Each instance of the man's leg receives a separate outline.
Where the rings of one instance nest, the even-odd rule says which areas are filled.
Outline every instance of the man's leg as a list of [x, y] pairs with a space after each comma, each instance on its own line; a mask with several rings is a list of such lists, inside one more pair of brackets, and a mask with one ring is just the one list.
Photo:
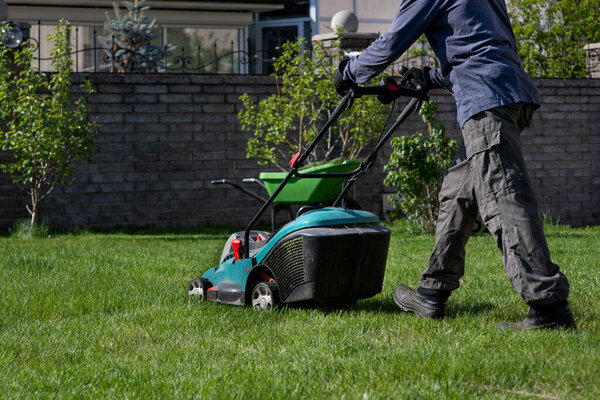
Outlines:
[[528, 124], [532, 111], [529, 105], [518, 104], [512, 106], [500, 107], [481, 113], [467, 123], [463, 132], [464, 136], [487, 134], [490, 138], [485, 149], [475, 148], [471, 160], [475, 193], [483, 220], [490, 232], [495, 238], [502, 255], [506, 275], [515, 289], [532, 309], [528, 318], [512, 327], [518, 328], [537, 327], [548, 327], [554, 323], [574, 326], [573, 318], [566, 301], [569, 293], [569, 284], [557, 265], [552, 263], [533, 191], [521, 152], [520, 133]]
[[477, 211], [469, 163], [466, 157], [464, 143], [461, 141], [455, 158], [448, 170], [439, 194], [440, 208], [436, 228], [436, 235], [435, 246], [429, 261], [429, 267], [423, 274], [421, 278], [421, 285], [416, 291], [405, 285], [399, 286], [395, 291], [393, 296], [397, 305], [405, 311], [413, 312], [422, 317], [442, 318], [445, 313], [446, 301], [452, 290], [459, 288], [459, 280], [464, 275], [465, 246], [471, 233], [473, 223], [477, 215]]

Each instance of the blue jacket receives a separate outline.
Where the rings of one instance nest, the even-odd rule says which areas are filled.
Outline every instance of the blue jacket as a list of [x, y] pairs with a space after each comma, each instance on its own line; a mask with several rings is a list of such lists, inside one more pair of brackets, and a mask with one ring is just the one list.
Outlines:
[[524, 102], [539, 104], [539, 97], [536, 87], [523, 68], [517, 52], [516, 40], [510, 22], [504, 0], [404, 0], [392, 23], [389, 31], [375, 41], [362, 53], [348, 63], [343, 73], [344, 78], [357, 83], [364, 83], [381, 72], [404, 53], [424, 33], [440, 63], [440, 68], [430, 70], [430, 78], [435, 85], [452, 91], [455, 98], [458, 121], [461, 127], [471, 116], [494, 107]]

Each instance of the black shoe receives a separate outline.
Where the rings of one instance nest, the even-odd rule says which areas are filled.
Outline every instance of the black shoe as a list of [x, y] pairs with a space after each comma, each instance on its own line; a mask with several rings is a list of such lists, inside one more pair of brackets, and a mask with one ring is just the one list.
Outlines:
[[571, 311], [567, 302], [565, 301], [556, 304], [539, 307], [531, 307], [526, 317], [521, 321], [516, 323], [512, 322], [503, 322], [499, 324], [501, 329], [528, 330], [529, 329], [567, 329], [576, 330], [577, 328]]
[[437, 319], [444, 318], [445, 314], [445, 309], [448, 295], [444, 295], [440, 297], [426, 296], [420, 294], [418, 290], [414, 290], [408, 286], [404, 285], [400, 285], [395, 290], [393, 294], [394, 301], [397, 306], [404, 311], [413, 313], [422, 318], [432, 318]]

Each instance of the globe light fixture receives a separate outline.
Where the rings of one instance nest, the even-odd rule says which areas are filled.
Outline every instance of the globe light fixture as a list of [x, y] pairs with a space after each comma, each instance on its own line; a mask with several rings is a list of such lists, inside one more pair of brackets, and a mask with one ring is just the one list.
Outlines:
[[23, 42], [23, 33], [21, 29], [11, 21], [8, 21], [2, 28], [2, 32], [0, 35], [0, 43], [4, 46], [11, 49], [19, 47]]

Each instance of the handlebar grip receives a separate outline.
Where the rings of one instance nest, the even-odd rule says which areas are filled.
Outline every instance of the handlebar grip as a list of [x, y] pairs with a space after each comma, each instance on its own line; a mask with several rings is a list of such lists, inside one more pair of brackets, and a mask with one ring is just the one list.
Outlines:
[[226, 182], [225, 178], [220, 180], [213, 180], [212, 179], [211, 184], [215, 185], [218, 184], [225, 184]]

